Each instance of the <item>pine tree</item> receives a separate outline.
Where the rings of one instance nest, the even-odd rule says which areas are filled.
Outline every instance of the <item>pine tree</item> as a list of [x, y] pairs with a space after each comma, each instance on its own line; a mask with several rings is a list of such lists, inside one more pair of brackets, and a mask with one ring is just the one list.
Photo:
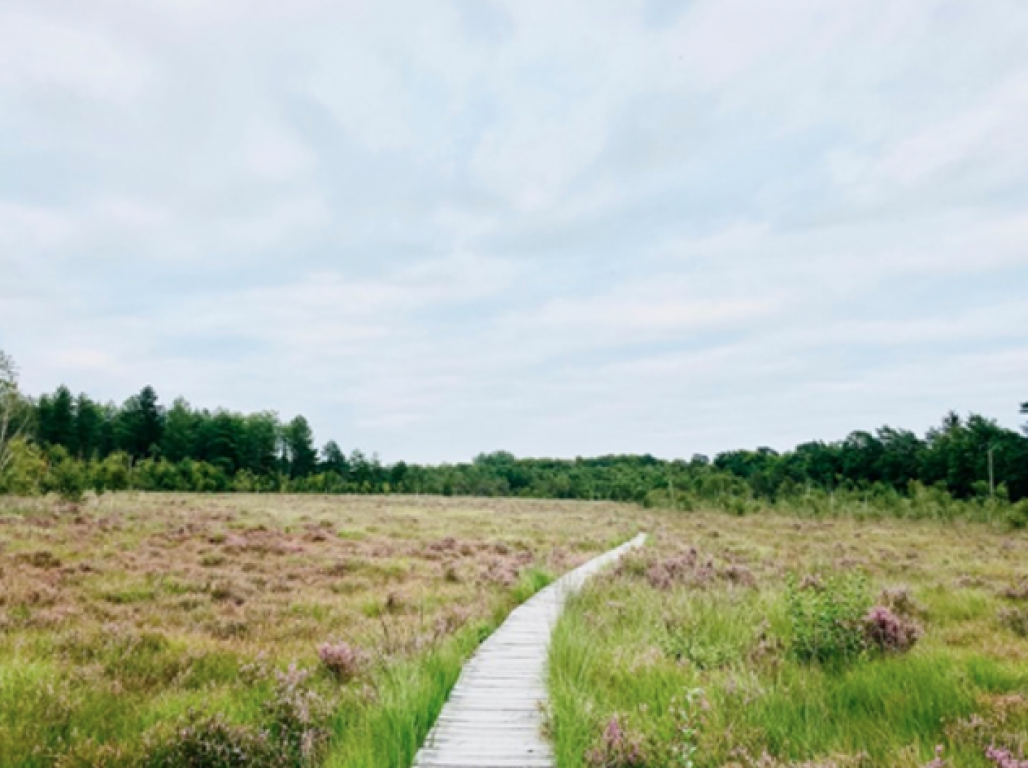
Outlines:
[[317, 467], [317, 452], [314, 446], [312, 430], [306, 418], [302, 416], [297, 416], [284, 428], [283, 435], [285, 454], [291, 478], [303, 477], [313, 474]]

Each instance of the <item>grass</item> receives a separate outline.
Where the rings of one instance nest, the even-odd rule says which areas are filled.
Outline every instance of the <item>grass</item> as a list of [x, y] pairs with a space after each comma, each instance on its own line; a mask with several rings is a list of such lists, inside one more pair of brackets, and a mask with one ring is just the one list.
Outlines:
[[[0, 765], [35, 766], [326, 765], [376, 768], [408, 766], [470, 653], [511, 610], [561, 573], [636, 532], [637, 523], [616, 505], [549, 502], [384, 498], [116, 494], [69, 509], [44, 500], [0, 500]], [[320, 662], [317, 650], [322, 643], [346, 643], [360, 662], [354, 676], [341, 679]]]
[[[1016, 586], [1028, 579], [1028, 537], [978, 525], [903, 521], [807, 520], [767, 514], [742, 518], [695, 512], [655, 518], [651, 545], [590, 585], [571, 602], [556, 630], [550, 656], [550, 724], [560, 768], [626, 768], [630, 766], [760, 766], [881, 766], [919, 768], [932, 762], [940, 745], [945, 766], [994, 767], [984, 749], [994, 743], [1018, 752], [1028, 750], [1028, 641], [1002, 621], [1024, 599]], [[890, 603], [897, 614], [921, 625], [923, 635], [910, 651], [882, 653], [861, 644], [859, 651], [805, 655], [798, 644], [805, 626], [787, 586], [813, 574], [803, 588], [817, 611], [840, 616], [847, 610], [826, 597], [833, 582], [866, 583], [867, 602], [859, 604], [859, 618], [872, 603]], [[834, 630], [851, 627], [865, 644], [863, 624], [834, 619], [824, 625]]]
[[[568, 606], [551, 647], [550, 724], [561, 768], [707, 766], [744, 768], [874, 766], [922, 768], [940, 745], [950, 766], [990, 768], [985, 746], [1028, 747], [1028, 637], [1028, 535], [959, 522], [662, 512], [604, 503], [395, 497], [229, 496], [116, 494], [69, 509], [45, 500], [0, 500], [0, 766], [146, 766], [323, 765], [359, 768], [406, 768], [474, 648], [518, 605], [561, 573], [646, 529], [651, 544], [593, 582]], [[885, 588], [906, 587], [904, 606], [925, 632], [908, 653], [815, 654], [823, 663], [805, 661], [789, 585], [814, 574], [821, 584], [863, 576], [869, 602]], [[821, 614], [847, 608], [805, 592], [814, 613], [809, 637], [822, 644]], [[351, 667], [335, 672], [318, 657], [325, 642], [352, 651]], [[851, 598], [862, 612], [863, 592]]]

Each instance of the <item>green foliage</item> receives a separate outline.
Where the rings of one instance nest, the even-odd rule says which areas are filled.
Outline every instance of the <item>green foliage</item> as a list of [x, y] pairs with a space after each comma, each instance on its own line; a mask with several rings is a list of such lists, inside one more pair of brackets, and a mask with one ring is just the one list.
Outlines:
[[75, 503], [81, 501], [85, 491], [89, 486], [89, 476], [83, 463], [70, 457], [65, 449], [59, 445], [50, 449], [50, 458], [51, 464], [44, 483], [44, 490], [48, 492], [54, 492], [64, 501]]
[[[29, 439], [44, 447], [61, 447], [86, 465], [87, 482], [99, 491], [120, 488], [151, 490], [385, 494], [392, 493], [610, 500], [687, 511], [709, 506], [741, 516], [773, 509], [814, 516], [849, 514], [863, 518], [890, 516], [952, 520], [959, 517], [1022, 526], [1028, 515], [1018, 503], [1028, 498], [1028, 437], [976, 414], [963, 418], [952, 413], [924, 436], [886, 426], [872, 432], [857, 430], [839, 442], [808, 442], [782, 454], [769, 448], [729, 451], [714, 457], [667, 461], [648, 455], [561, 459], [520, 459], [505, 451], [479, 455], [472, 462], [437, 465], [382, 464], [376, 455], [354, 449], [348, 457], [337, 442], [329, 440], [318, 454], [310, 423], [300, 414], [283, 425], [273, 412], [241, 414], [225, 410], [195, 410], [181, 397], [165, 412], [153, 387], [146, 387], [122, 405], [101, 405], [62, 386], [28, 407]], [[10, 458], [9, 439], [0, 439], [0, 477]], [[10, 367], [6, 392], [15, 392], [16, 380]], [[106, 460], [119, 451], [123, 453], [112, 466]]]
[[0, 484], [14, 459], [14, 445], [24, 436], [31, 409], [21, 396], [18, 386], [18, 369], [12, 358], [0, 349]]
[[146, 386], [136, 395], [128, 399], [119, 413], [115, 426], [118, 444], [127, 453], [136, 459], [154, 455], [160, 451], [160, 444], [164, 428], [165, 416], [164, 410], [159, 406], [157, 393], [152, 387]]
[[1006, 515], [1006, 522], [1010, 528], [1017, 530], [1028, 528], [1028, 499], [1024, 499], [1009, 508]]
[[129, 487], [131, 476], [131, 458], [126, 454], [119, 451], [111, 454], [93, 466], [92, 479], [94, 489], [97, 493], [122, 491]]
[[29, 496], [39, 493], [47, 471], [47, 463], [42, 451], [22, 438], [17, 438], [9, 443], [6, 447], [8, 459], [5, 467], [0, 473], [0, 493], [7, 493], [22, 496]]
[[854, 659], [865, 651], [863, 619], [871, 604], [866, 582], [862, 576], [840, 576], [822, 579], [813, 575], [799, 582], [791, 575], [787, 582], [786, 601], [790, 630], [791, 653], [800, 661], [834, 664]]
[[307, 420], [302, 416], [296, 416], [283, 430], [283, 440], [285, 448], [285, 455], [291, 478], [307, 477], [312, 474], [317, 466], [317, 453], [313, 441], [313, 433]]

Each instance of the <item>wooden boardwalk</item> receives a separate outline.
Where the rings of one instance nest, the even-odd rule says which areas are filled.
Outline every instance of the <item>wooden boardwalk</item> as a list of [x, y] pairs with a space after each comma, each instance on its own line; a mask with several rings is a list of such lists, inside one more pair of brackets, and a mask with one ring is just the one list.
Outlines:
[[483, 643], [466, 665], [436, 723], [416, 757], [415, 768], [555, 768], [555, 758], [541, 731], [543, 719], [541, 705], [546, 700], [545, 675], [550, 637], [568, 595], [580, 589], [589, 576], [616, 560], [626, 551], [643, 543], [646, 535], [640, 534], [635, 539], [586, 563], [558, 580], [513, 611], [503, 625]]

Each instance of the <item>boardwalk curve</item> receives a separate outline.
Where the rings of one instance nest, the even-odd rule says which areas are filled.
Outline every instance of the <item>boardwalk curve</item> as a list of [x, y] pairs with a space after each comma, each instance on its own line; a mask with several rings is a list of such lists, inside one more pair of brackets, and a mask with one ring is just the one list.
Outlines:
[[414, 768], [554, 768], [556, 764], [551, 748], [542, 735], [543, 718], [540, 705], [546, 700], [545, 675], [550, 636], [568, 596], [580, 589], [589, 577], [645, 541], [645, 533], [588, 562], [559, 579], [512, 612], [502, 626], [482, 644], [466, 665], [436, 723], [416, 757]]

